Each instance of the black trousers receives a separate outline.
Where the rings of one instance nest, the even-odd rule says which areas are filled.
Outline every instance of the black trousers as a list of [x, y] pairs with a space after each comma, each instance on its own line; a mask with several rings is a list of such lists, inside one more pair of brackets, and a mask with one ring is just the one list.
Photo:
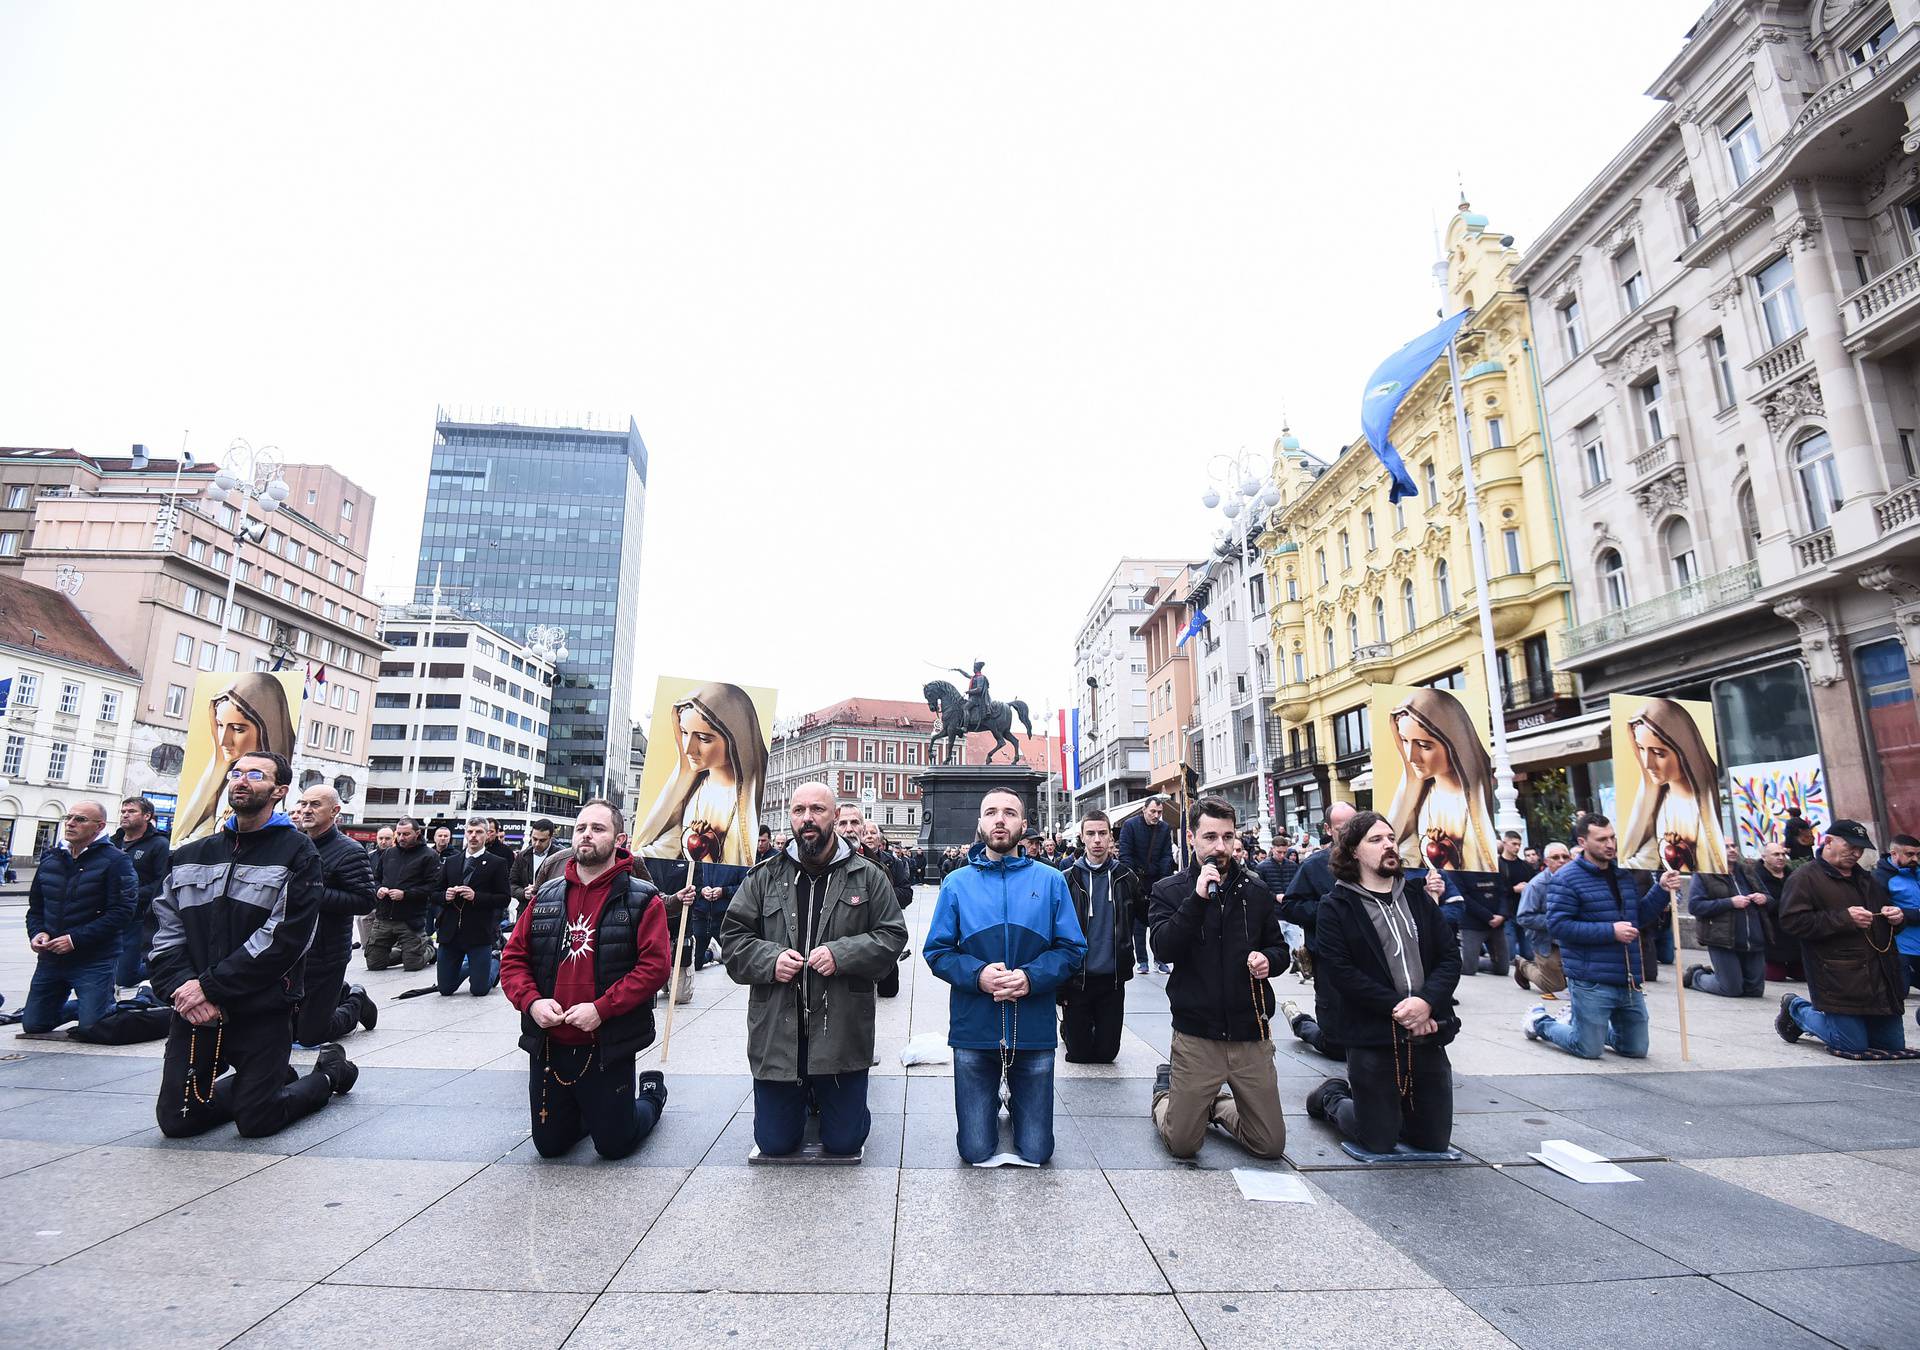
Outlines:
[[[1452, 1090], [1450, 1061], [1443, 1046], [1413, 1048], [1411, 1085], [1404, 1097], [1397, 1086], [1392, 1049], [1372, 1047], [1349, 1047], [1346, 1052], [1351, 1097], [1339, 1101], [1329, 1116], [1338, 1129], [1367, 1151], [1380, 1154], [1391, 1153], [1400, 1141], [1419, 1151], [1439, 1152], [1449, 1147], [1452, 1119]], [[1407, 1052], [1401, 1051], [1403, 1066]]]
[[312, 1046], [339, 1040], [358, 1027], [358, 1006], [348, 997], [345, 977], [347, 962], [343, 958], [339, 963], [320, 967], [309, 964], [305, 978], [306, 994], [295, 1016], [295, 1040], [304, 1045]]
[[[175, 1138], [197, 1135], [231, 1120], [245, 1137], [269, 1136], [326, 1105], [333, 1095], [330, 1081], [318, 1071], [298, 1076], [289, 1063], [294, 1031], [290, 1014], [269, 1013], [231, 1017], [223, 1024], [195, 1028], [175, 1013], [169, 1028], [156, 1116], [162, 1134]], [[230, 1066], [232, 1074], [214, 1077]]]
[[549, 1040], [530, 1062], [529, 1090], [532, 1138], [540, 1155], [551, 1158], [565, 1155], [584, 1137], [591, 1137], [596, 1153], [609, 1160], [629, 1156], [658, 1123], [659, 1107], [650, 1099], [637, 1096], [634, 1056], [604, 1062], [596, 1046], [568, 1046]]
[[1088, 988], [1071, 993], [1061, 1012], [1061, 1038], [1065, 1045], [1067, 1062], [1112, 1064], [1118, 1057], [1123, 1029], [1125, 986], [1116, 979], [1107, 985], [1109, 977], [1091, 976], [1088, 980]]
[[1293, 1032], [1297, 1038], [1325, 1057], [1336, 1060], [1344, 1060], [1348, 1058], [1346, 1049], [1330, 1039], [1312, 1014], [1303, 1014], [1291, 1024]]

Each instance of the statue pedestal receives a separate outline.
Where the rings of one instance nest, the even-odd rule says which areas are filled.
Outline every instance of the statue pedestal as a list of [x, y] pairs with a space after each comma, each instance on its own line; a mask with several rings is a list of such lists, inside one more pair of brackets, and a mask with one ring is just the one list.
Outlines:
[[951, 846], [967, 849], [977, 840], [981, 798], [991, 789], [1007, 789], [1022, 799], [1029, 825], [1038, 828], [1040, 791], [1046, 780], [1046, 774], [1025, 764], [1015, 765], [978, 765], [930, 766], [914, 778], [922, 794], [921, 821], [918, 842], [923, 849], [941, 850]]

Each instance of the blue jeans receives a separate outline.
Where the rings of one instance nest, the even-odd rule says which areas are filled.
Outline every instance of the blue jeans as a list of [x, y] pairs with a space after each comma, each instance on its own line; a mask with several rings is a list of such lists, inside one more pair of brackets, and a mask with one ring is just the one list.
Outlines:
[[[1002, 1052], [998, 1050], [954, 1048], [954, 1082], [958, 1151], [966, 1163], [979, 1163], [995, 1155], [998, 1147], [998, 1090], [1002, 1075]], [[1022, 1160], [1037, 1164], [1048, 1162], [1054, 1150], [1053, 1105], [1054, 1048], [1015, 1051], [1009, 1080], [1011, 1092], [1010, 1106], [1015, 1148]]]
[[1611, 1048], [1624, 1057], [1640, 1058], [1647, 1056], [1649, 1041], [1648, 1015], [1642, 992], [1622, 986], [1569, 978], [1568, 991], [1572, 999], [1572, 1018], [1565, 1023], [1553, 1018], [1542, 1019], [1536, 1026], [1544, 1040], [1571, 1054], [1593, 1060], [1601, 1059], [1603, 1048]]
[[807, 1097], [810, 1090], [821, 1115], [820, 1138], [824, 1153], [849, 1156], [860, 1152], [872, 1126], [868, 1100], [868, 1070], [861, 1071], [827, 1075], [808, 1075], [802, 1083], [754, 1079], [754, 1138], [763, 1156], [780, 1157], [791, 1155], [802, 1146], [808, 1112]]
[[1532, 936], [1527, 929], [1510, 919], [1502, 931], [1511, 931], [1514, 953], [1517, 958], [1523, 960], [1533, 960], [1535, 955]]
[[1869, 1017], [1819, 1012], [1805, 997], [1793, 996], [1788, 1006], [1791, 1017], [1802, 1029], [1818, 1038], [1831, 1049], [1852, 1053], [1868, 1050], [1895, 1051], [1905, 1049], [1902, 1014]]
[[118, 986], [136, 987], [147, 978], [146, 955], [148, 947], [148, 927], [146, 915], [137, 913], [135, 918], [123, 932], [120, 939], [115, 971], [115, 981]]
[[441, 995], [451, 995], [456, 992], [464, 975], [468, 979], [471, 993], [476, 996], [485, 995], [491, 988], [498, 969], [490, 945], [463, 948], [445, 941], [437, 949], [437, 982]]
[[87, 954], [40, 954], [23, 1008], [22, 1029], [28, 1032], [49, 1032], [65, 1022], [64, 1008], [70, 991], [77, 997], [78, 1026], [88, 1029], [112, 1007], [115, 995], [113, 980], [118, 946], [109, 946], [106, 950]]

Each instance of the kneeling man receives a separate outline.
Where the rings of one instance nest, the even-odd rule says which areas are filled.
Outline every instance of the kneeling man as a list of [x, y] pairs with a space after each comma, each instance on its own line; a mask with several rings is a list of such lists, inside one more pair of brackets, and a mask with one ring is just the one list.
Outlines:
[[[1176, 1157], [1194, 1157], [1209, 1124], [1216, 1125], [1258, 1157], [1279, 1158], [1284, 1150], [1285, 1136], [1269, 1022], [1275, 1006], [1268, 976], [1286, 965], [1288, 950], [1274, 896], [1258, 876], [1235, 859], [1235, 813], [1232, 805], [1219, 797], [1202, 797], [1189, 808], [1190, 865], [1154, 886], [1150, 910], [1153, 953], [1174, 968], [1166, 983], [1173, 1028], [1170, 1064], [1159, 1067], [1151, 1113], [1164, 1143]], [[1232, 1097], [1219, 1095], [1223, 1085], [1231, 1087]]]
[[754, 1082], [755, 1141], [763, 1157], [789, 1156], [802, 1145], [810, 1100], [820, 1113], [822, 1151], [842, 1156], [860, 1153], [872, 1124], [866, 1096], [875, 1038], [876, 982], [894, 972], [908, 935], [891, 877], [834, 830], [835, 799], [824, 783], [805, 783], [794, 791], [789, 808], [793, 837], [786, 849], [756, 863], [734, 893], [721, 928], [722, 958], [733, 981], [749, 986], [749, 1063]]
[[614, 1160], [631, 1154], [657, 1124], [668, 1095], [661, 1072], [635, 1074], [635, 1057], [654, 1040], [653, 996], [668, 982], [670, 940], [658, 890], [631, 869], [629, 855], [617, 844], [625, 822], [613, 803], [594, 799], [581, 807], [574, 830], [572, 855], [561, 874], [545, 882], [523, 909], [502, 956], [501, 984], [506, 997], [522, 1015], [520, 1045], [530, 1054], [529, 1087], [532, 1138], [542, 1157], [560, 1157], [587, 1136], [600, 1156]]

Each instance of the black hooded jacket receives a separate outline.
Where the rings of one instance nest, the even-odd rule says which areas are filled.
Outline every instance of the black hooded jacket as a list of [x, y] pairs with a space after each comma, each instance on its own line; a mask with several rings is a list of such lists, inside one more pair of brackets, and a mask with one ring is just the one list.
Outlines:
[[[1343, 1046], [1386, 1047], [1393, 1043], [1392, 1009], [1402, 1001], [1391, 975], [1386, 951], [1365, 906], [1373, 903], [1355, 883], [1340, 881], [1317, 907], [1316, 977], [1323, 974], [1338, 996], [1335, 1002], [1317, 1010], [1327, 1036]], [[1460, 947], [1452, 929], [1422, 887], [1403, 876], [1395, 881], [1414, 920], [1419, 955], [1425, 975], [1417, 995], [1427, 1002], [1440, 1029], [1438, 1044], [1450, 1042], [1458, 1030], [1453, 998], [1461, 970]]]
[[[1153, 887], [1150, 908], [1151, 946], [1157, 960], [1174, 964], [1166, 985], [1174, 1031], [1213, 1040], [1252, 1041], [1262, 1038], [1261, 1017], [1271, 1016], [1276, 1004], [1270, 982], [1253, 980], [1247, 965], [1248, 953], [1258, 950], [1267, 956], [1271, 975], [1286, 970], [1288, 955], [1277, 904], [1262, 880], [1246, 869], [1230, 863], [1224, 870], [1219, 895], [1210, 901], [1195, 895], [1197, 868], [1182, 869]], [[1258, 1017], [1255, 1008], [1256, 990], [1260, 1001]]]

